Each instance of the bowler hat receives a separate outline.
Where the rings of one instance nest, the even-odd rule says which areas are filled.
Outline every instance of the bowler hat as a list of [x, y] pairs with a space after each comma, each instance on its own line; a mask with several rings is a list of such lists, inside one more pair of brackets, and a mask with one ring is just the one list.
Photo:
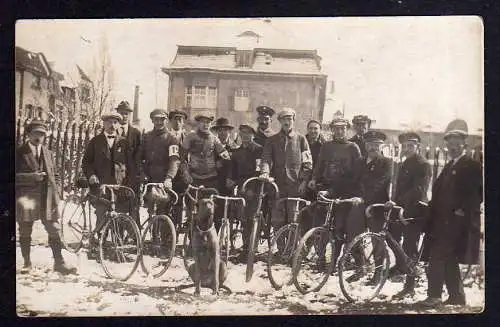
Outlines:
[[168, 116], [166, 110], [162, 109], [154, 109], [150, 114], [150, 119], [157, 118], [165, 118], [165, 120]]
[[449, 136], [456, 135], [465, 138], [468, 136], [468, 128], [467, 124], [464, 120], [460, 119], [456, 119], [451, 122], [450, 122], [446, 128], [444, 137], [445, 141]]
[[231, 130], [235, 128], [233, 126], [229, 124], [229, 122], [227, 118], [221, 117], [216, 120], [215, 124], [211, 129], [215, 130], [224, 129], [229, 129]]
[[116, 110], [119, 111], [125, 111], [132, 112], [133, 110], [130, 106], [130, 104], [126, 101], [121, 101], [117, 107]]
[[398, 139], [400, 143], [411, 142], [419, 143], [421, 142], [421, 138], [420, 137], [417, 133], [413, 132], [405, 132], [407, 133], [403, 133], [398, 136]]
[[172, 110], [168, 112], [168, 119], [171, 120], [176, 116], [180, 116], [184, 117], [185, 120], [187, 120], [188, 116], [186, 112], [181, 110]]
[[361, 123], [366, 123], [371, 124], [372, 120], [366, 115], [357, 115], [352, 119], [352, 123], [354, 124]]
[[254, 134], [256, 134], [256, 133], [255, 129], [251, 126], [246, 124], [242, 124], [238, 126], [240, 131], [246, 130]]
[[122, 121], [123, 117], [117, 112], [107, 112], [109, 113], [104, 113], [101, 117], [102, 120], [105, 121], [109, 120], [110, 119], [116, 119], [120, 122]]
[[267, 116], [271, 117], [275, 114], [275, 110], [269, 106], [261, 105], [256, 108], [256, 112], [257, 111], [259, 115], [263, 116]]
[[36, 131], [46, 133], [48, 132], [46, 126], [44, 122], [40, 120], [32, 120], [34, 121], [30, 122], [26, 128], [26, 132], [29, 133]]
[[283, 110], [279, 112], [278, 117], [278, 119], [280, 119], [284, 117], [291, 116], [295, 118], [296, 113], [294, 109], [290, 108], [284, 108]]
[[384, 143], [384, 142], [386, 139], [386, 135], [383, 133], [378, 131], [372, 130], [370, 131], [369, 131], [364, 134], [364, 138], [365, 142], [376, 143]]

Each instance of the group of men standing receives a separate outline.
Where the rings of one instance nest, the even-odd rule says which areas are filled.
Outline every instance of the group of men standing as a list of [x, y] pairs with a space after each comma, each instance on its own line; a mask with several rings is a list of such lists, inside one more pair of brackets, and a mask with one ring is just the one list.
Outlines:
[[[226, 118], [218, 118], [213, 126], [214, 117], [203, 114], [195, 115], [196, 129], [189, 132], [183, 130], [187, 115], [184, 111], [155, 109], [150, 114], [154, 128], [141, 138], [141, 132], [128, 123], [131, 107], [123, 100], [115, 111], [102, 116], [104, 128], [103, 133], [95, 136], [87, 145], [82, 162], [83, 175], [91, 186], [103, 183], [128, 185], [138, 195], [140, 185], [146, 181], [163, 183], [181, 194], [189, 184], [217, 188], [221, 194], [230, 194], [235, 185], [240, 187], [246, 179], [256, 176], [273, 177], [280, 190], [279, 197], [301, 197], [314, 200], [318, 190], [327, 190], [330, 198], [355, 198], [354, 205], [339, 206], [336, 210], [336, 230], [348, 242], [368, 227], [375, 231], [380, 230], [383, 220], [382, 213], [367, 221], [363, 211], [366, 205], [394, 200], [410, 216], [422, 216], [420, 201], [428, 202], [427, 193], [431, 177], [431, 166], [419, 153], [420, 136], [412, 132], [399, 135], [404, 162], [400, 165], [394, 195], [389, 192], [395, 162], [380, 154], [387, 135], [370, 129], [371, 121], [367, 116], [357, 115], [352, 121], [356, 135], [348, 140], [346, 135], [351, 123], [342, 117], [334, 117], [330, 125], [333, 139], [326, 141], [323, 135], [321, 123], [315, 120], [308, 121], [306, 135], [301, 134], [295, 129], [296, 114], [293, 109], [285, 108], [276, 115], [281, 128], [277, 133], [271, 129], [271, 122], [276, 112], [268, 106], [257, 106], [257, 130], [247, 124], [238, 126], [239, 144], [230, 136], [233, 129]], [[467, 129], [465, 122], [457, 120], [449, 124], [444, 138], [452, 158], [434, 183], [428, 219], [413, 222], [404, 227], [390, 229], [398, 240], [404, 239], [403, 246], [408, 256], [416, 256], [418, 241], [422, 232], [426, 232], [426, 248], [429, 255], [428, 284], [428, 298], [423, 302], [432, 305], [440, 302], [443, 283], [447, 286], [450, 304], [465, 304], [465, 297], [459, 276], [458, 263], [465, 261], [465, 253], [474, 254], [479, 232], [479, 206], [482, 200], [482, 177], [480, 164], [463, 154], [466, 145]], [[251, 188], [246, 192], [247, 204], [242, 220], [245, 248], [248, 242], [248, 221], [256, 211], [256, 189]], [[322, 224], [326, 212], [319, 204], [305, 212], [302, 222], [306, 228]], [[271, 211], [271, 224], [275, 230], [286, 223], [293, 210], [286, 206], [282, 208], [273, 207]], [[26, 145], [21, 148], [17, 158], [26, 165], [16, 163], [16, 172], [36, 170], [31, 157], [24, 155], [34, 150]], [[25, 266], [31, 266], [26, 248], [28, 228], [20, 222], [21, 236]], [[415, 279], [407, 278], [404, 288], [396, 297], [401, 298], [414, 295]], [[140, 227], [137, 203], [127, 208]], [[179, 206], [173, 209], [175, 223], [180, 224], [181, 210]], [[398, 259], [390, 274], [401, 274], [402, 264]], [[55, 232], [46, 223], [53, 245]], [[220, 207], [216, 213], [216, 229], [220, 224]], [[56, 252], [55, 257], [60, 268], [62, 260]], [[36, 137], [30, 137], [29, 144], [36, 143]], [[104, 208], [101, 208], [98, 217], [102, 216]], [[51, 166], [47, 161], [44, 170]], [[166, 208], [159, 207], [160, 214]], [[471, 253], [468, 245], [474, 246]], [[381, 277], [376, 272], [374, 279]]]

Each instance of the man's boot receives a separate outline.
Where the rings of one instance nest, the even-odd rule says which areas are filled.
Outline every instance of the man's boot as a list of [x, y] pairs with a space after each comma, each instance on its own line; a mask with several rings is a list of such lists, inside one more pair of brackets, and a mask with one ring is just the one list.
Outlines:
[[413, 297], [415, 294], [414, 288], [416, 282], [415, 277], [409, 276], [407, 276], [406, 279], [404, 286], [402, 290], [392, 297], [392, 299], [397, 300], [401, 300], [407, 297]]
[[48, 243], [52, 250], [54, 259], [54, 271], [58, 272], [64, 275], [73, 274], [77, 273], [76, 272], [76, 268], [69, 265], [64, 262], [61, 251], [62, 245], [59, 237], [49, 237]]
[[31, 241], [31, 237], [20, 237], [19, 241], [20, 243], [21, 251], [24, 262], [23, 268], [21, 270], [21, 274], [26, 274], [31, 270], [32, 266], [30, 258]]

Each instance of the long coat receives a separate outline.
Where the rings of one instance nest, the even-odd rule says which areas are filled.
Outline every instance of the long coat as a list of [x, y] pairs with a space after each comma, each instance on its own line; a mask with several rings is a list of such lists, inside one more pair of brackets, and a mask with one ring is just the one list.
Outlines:
[[360, 166], [361, 171], [360, 174], [360, 181], [361, 193], [366, 205], [370, 205], [376, 203], [384, 203], [389, 200], [389, 186], [391, 179], [391, 166], [392, 162], [391, 159], [380, 155], [368, 163], [364, 159]]
[[[59, 176], [55, 173], [51, 150], [42, 145], [41, 157], [42, 167], [40, 167], [27, 142], [16, 150], [16, 219], [20, 221], [30, 221], [39, 219], [46, 220], [58, 220], [58, 209], [59, 197], [56, 179]], [[43, 182], [38, 182], [27, 176], [22, 174], [38, 172], [36, 171], [43, 171], [47, 173], [46, 177]], [[30, 210], [22, 205], [23, 199], [35, 199], [35, 210]], [[21, 203], [18, 202], [21, 198]]]
[[127, 135], [124, 137], [126, 146], [125, 145], [125, 150], [127, 161], [127, 175], [126, 179], [124, 183], [129, 186], [133, 186], [137, 185], [138, 179], [141, 170], [140, 167], [141, 163], [140, 156], [140, 149], [142, 141], [142, 133], [136, 128], [130, 125], [128, 126]]
[[109, 148], [106, 137], [105, 135], [101, 133], [90, 140], [86, 148], [82, 161], [82, 170], [87, 179], [94, 174], [98, 177], [100, 184], [116, 184], [125, 185], [125, 179], [127, 175], [127, 154], [126, 150], [127, 144], [124, 138], [117, 136], [114, 142], [112, 149]]
[[[447, 164], [435, 182], [432, 189], [432, 198], [430, 203], [428, 224], [425, 229], [424, 250], [422, 259], [426, 261], [431, 254], [434, 258], [449, 259], [450, 252], [461, 264], [477, 264], [479, 257], [480, 229], [480, 206], [483, 189], [481, 164], [468, 156], [463, 156], [452, 166]], [[462, 209], [464, 216], [457, 215], [455, 210]]]

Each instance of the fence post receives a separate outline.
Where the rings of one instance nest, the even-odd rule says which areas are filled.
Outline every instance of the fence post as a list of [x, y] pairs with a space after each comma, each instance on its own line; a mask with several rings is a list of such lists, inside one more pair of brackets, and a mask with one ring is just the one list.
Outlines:
[[76, 122], [73, 122], [71, 126], [71, 135], [69, 160], [68, 183], [68, 187], [72, 189], [73, 183], [73, 174], [74, 176], [76, 166], [75, 161], [75, 156], [76, 136]]
[[[53, 150], [54, 141], [55, 125], [55, 121], [52, 121], [50, 125], [50, 134], [48, 143], [48, 147], [50, 151], [54, 152]], [[57, 153], [54, 154], [57, 156]]]
[[70, 122], [67, 122], [66, 127], [65, 125], [64, 137], [62, 145], [62, 149], [61, 170], [61, 179], [62, 183], [61, 188], [61, 198], [63, 197], [64, 193], [63, 193], [65, 188], [66, 166], [66, 156], [67, 152], [68, 140], [69, 134], [68, 136], [70, 126]]
[[83, 139], [83, 134], [85, 126], [85, 122], [82, 122], [79, 127], [79, 131], [78, 144], [76, 150], [77, 156], [76, 160], [75, 181], [79, 175], [82, 157], [85, 150], [85, 148], [83, 145], [84, 140]]
[[[56, 143], [55, 147], [56, 157], [56, 166], [59, 171], [61, 171], [61, 158], [59, 150], [60, 150], [61, 139], [62, 127], [63, 125], [61, 120], [58, 125]], [[62, 181], [61, 179], [61, 183], [63, 183]]]

